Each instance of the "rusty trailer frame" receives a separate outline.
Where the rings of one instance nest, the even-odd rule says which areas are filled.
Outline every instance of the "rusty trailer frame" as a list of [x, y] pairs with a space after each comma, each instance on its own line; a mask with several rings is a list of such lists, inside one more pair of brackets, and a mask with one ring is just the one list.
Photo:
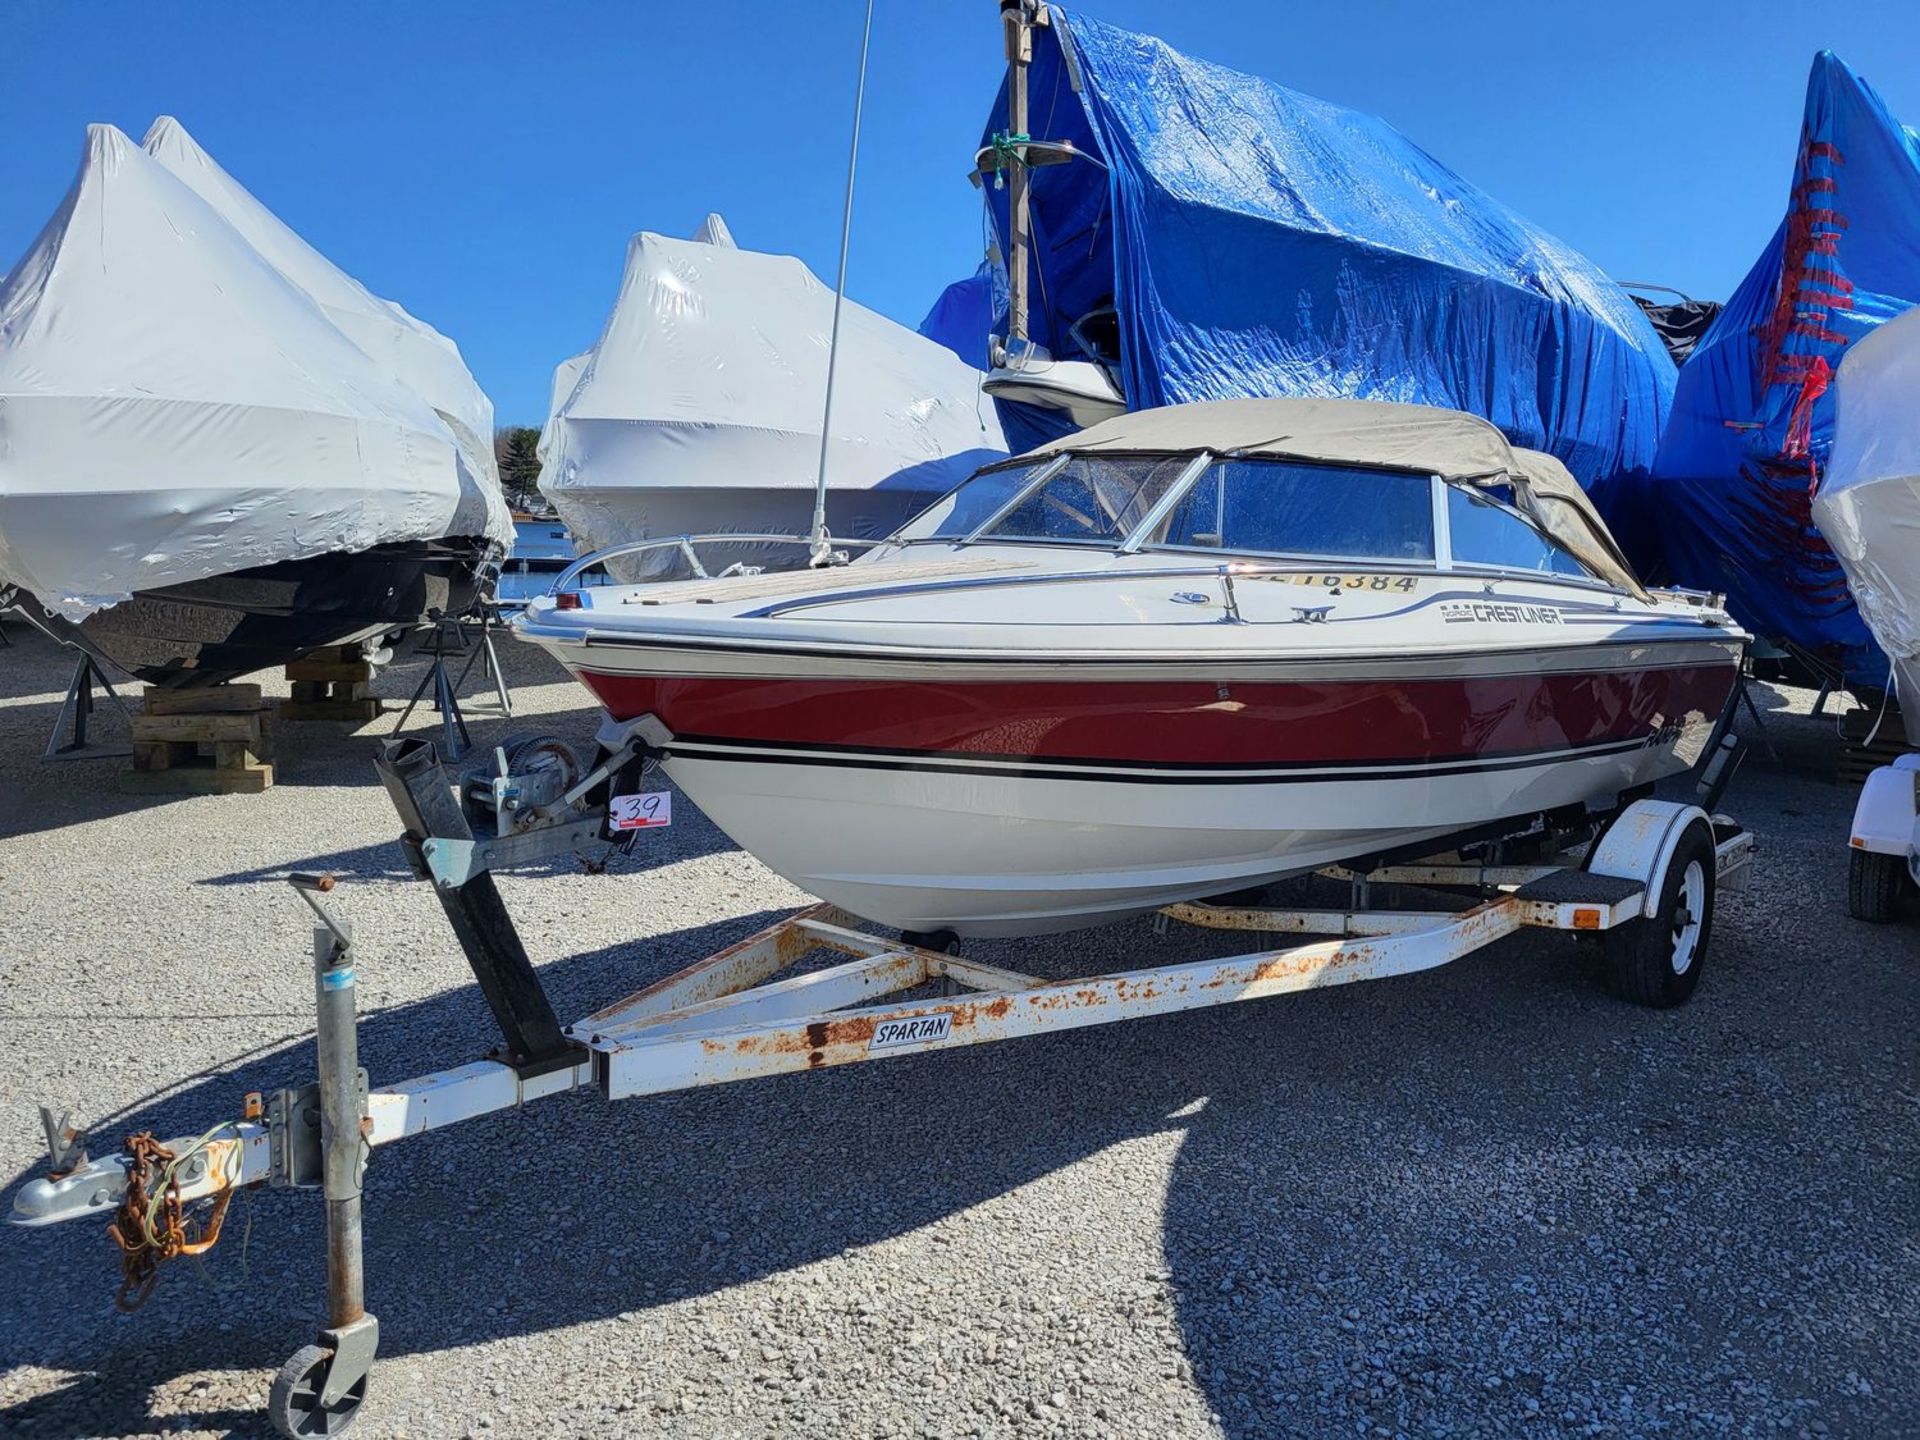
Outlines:
[[[354, 1039], [355, 954], [350, 928], [326, 910], [329, 877], [289, 877], [320, 918], [314, 953], [319, 1082], [244, 1100], [240, 1116], [204, 1135], [166, 1142], [165, 1187], [183, 1209], [259, 1184], [323, 1188], [328, 1202], [330, 1327], [284, 1367], [270, 1394], [269, 1417], [284, 1434], [342, 1434], [363, 1401], [379, 1328], [361, 1303], [360, 1181], [372, 1152], [414, 1135], [588, 1087], [610, 1100], [918, 1054], [1416, 973], [1448, 964], [1528, 927], [1601, 935], [1663, 922], [1659, 908], [1687, 890], [1666, 884], [1668, 865], [1712, 842], [1705, 892], [1741, 887], [1753, 845], [1746, 831], [1695, 806], [1640, 799], [1627, 807], [1590, 846], [1536, 866], [1483, 866], [1449, 856], [1406, 865], [1322, 872], [1351, 883], [1349, 910], [1169, 905], [1155, 921], [1245, 933], [1324, 937], [1232, 955], [1067, 979], [1041, 978], [861, 930], [857, 919], [823, 903], [804, 910], [568, 1026], [558, 1027], [485, 871], [437, 888], [508, 1043], [502, 1056], [374, 1088], [356, 1065]], [[125, 1212], [130, 1157], [87, 1158], [85, 1136], [45, 1115], [54, 1172], [20, 1187], [9, 1218], [29, 1227]], [[1372, 908], [1373, 887], [1384, 883], [1465, 892], [1459, 909]], [[445, 814], [407, 819], [413, 842], [456, 824]], [[555, 822], [556, 844], [577, 849], [578, 817], [569, 809]], [[435, 767], [415, 778], [428, 805], [443, 777]], [[817, 969], [801, 965], [821, 952], [841, 957]]]

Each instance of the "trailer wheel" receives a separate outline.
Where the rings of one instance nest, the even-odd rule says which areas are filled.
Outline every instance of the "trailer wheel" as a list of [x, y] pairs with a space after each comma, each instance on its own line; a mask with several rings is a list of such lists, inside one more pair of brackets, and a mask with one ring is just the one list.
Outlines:
[[312, 1343], [299, 1349], [281, 1368], [271, 1385], [268, 1402], [268, 1418], [278, 1433], [292, 1440], [343, 1435], [353, 1423], [366, 1398], [369, 1377], [364, 1375], [331, 1405], [322, 1405], [321, 1397], [336, 1352]]
[[1848, 895], [1848, 911], [1853, 918], [1873, 923], [1886, 923], [1896, 919], [1901, 895], [1908, 878], [1901, 857], [1856, 849], [1850, 852]]
[[1683, 834], [1670, 859], [1654, 915], [1626, 923], [1607, 933], [1607, 956], [1615, 990], [1625, 999], [1651, 1008], [1671, 1008], [1687, 1001], [1697, 986], [1711, 935], [1717, 858], [1710, 829], [1696, 822]]

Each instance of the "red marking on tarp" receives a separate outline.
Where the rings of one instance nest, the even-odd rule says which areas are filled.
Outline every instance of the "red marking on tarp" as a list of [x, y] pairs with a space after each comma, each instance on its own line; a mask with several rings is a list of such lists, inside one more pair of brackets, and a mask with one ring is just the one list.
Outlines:
[[1810, 458], [1812, 415], [1814, 403], [1830, 386], [1832, 371], [1824, 356], [1814, 358], [1809, 366], [1790, 416], [1782, 453], [1789, 458]]

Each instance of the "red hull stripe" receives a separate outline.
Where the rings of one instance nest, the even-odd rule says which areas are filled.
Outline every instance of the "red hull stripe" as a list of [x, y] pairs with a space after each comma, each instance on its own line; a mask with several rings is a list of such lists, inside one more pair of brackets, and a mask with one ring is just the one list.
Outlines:
[[709, 742], [1019, 760], [1213, 767], [1380, 763], [1515, 756], [1648, 738], [1691, 717], [1718, 715], [1734, 680], [1733, 666], [1718, 664], [1643, 671], [1380, 681], [1281, 682], [1250, 684], [1179, 682], [958, 682], [651, 677], [582, 671], [581, 676], [617, 720], [652, 712], [675, 733]]

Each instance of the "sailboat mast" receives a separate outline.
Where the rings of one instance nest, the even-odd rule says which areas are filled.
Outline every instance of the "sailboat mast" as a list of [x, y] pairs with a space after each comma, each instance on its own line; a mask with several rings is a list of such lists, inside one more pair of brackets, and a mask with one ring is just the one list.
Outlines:
[[1009, 198], [1009, 248], [1008, 271], [1009, 293], [1008, 351], [1028, 339], [1029, 178], [1024, 147], [1028, 139], [1028, 66], [1032, 57], [1032, 26], [1037, 0], [999, 0], [1009, 72], [1007, 145], [1013, 148]]

